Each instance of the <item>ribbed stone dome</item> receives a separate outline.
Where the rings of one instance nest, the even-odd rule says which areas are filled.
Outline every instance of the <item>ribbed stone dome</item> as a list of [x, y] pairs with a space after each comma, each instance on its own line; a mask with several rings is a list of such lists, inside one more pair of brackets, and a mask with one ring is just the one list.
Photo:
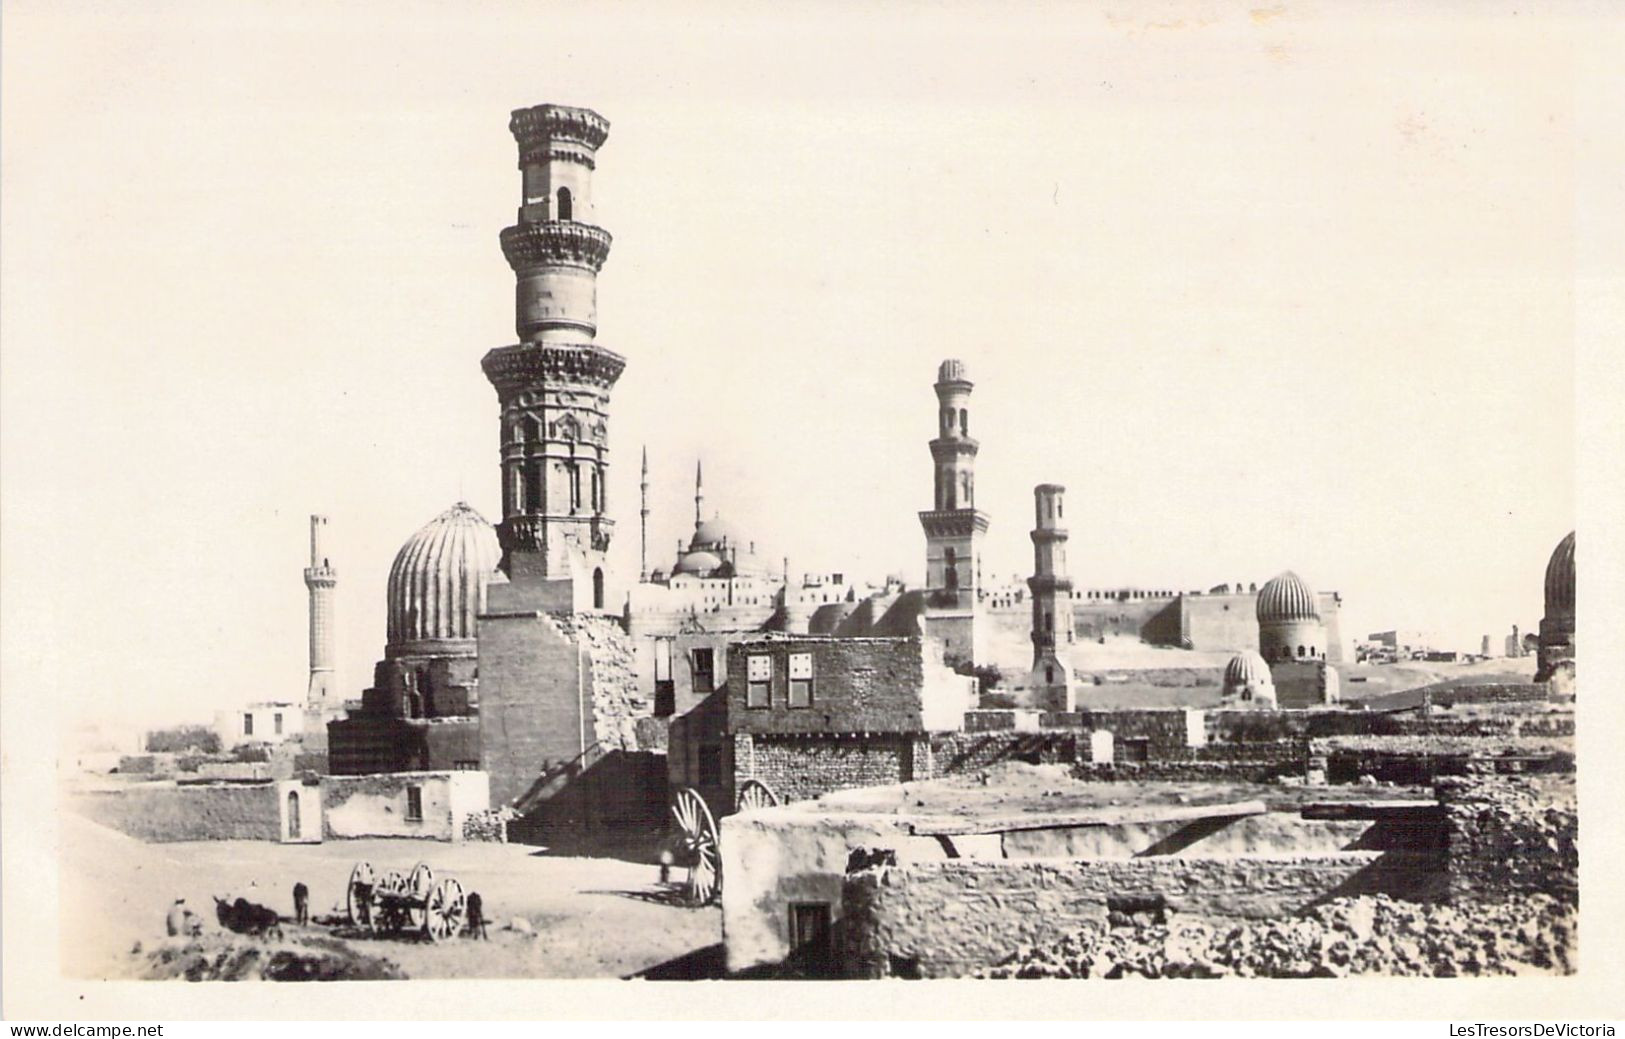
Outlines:
[[967, 369], [963, 362], [957, 359], [947, 359], [940, 364], [937, 376], [937, 382], [968, 381]]
[[1256, 617], [1259, 622], [1275, 622], [1304, 620], [1319, 621], [1319, 616], [1315, 593], [1295, 572], [1287, 571], [1267, 582], [1259, 592], [1256, 607]]
[[413, 651], [412, 643], [451, 640], [471, 640], [476, 637], [477, 616], [485, 607], [487, 586], [502, 556], [494, 527], [466, 503], [458, 502], [417, 531], [399, 550], [390, 569], [387, 590], [388, 655]]
[[1570, 532], [1558, 545], [1550, 558], [1545, 576], [1545, 614], [1573, 614], [1575, 610], [1575, 532]]
[[1251, 683], [1270, 684], [1273, 680], [1268, 665], [1258, 652], [1249, 650], [1238, 653], [1227, 664], [1224, 673], [1224, 686], [1227, 691], [1243, 687]]

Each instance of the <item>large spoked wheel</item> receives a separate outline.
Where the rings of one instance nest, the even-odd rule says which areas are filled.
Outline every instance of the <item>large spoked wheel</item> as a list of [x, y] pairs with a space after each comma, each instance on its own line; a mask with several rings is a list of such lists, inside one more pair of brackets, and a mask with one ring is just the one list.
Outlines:
[[721, 873], [718, 831], [713, 817], [703, 798], [693, 788], [684, 787], [675, 794], [671, 810], [678, 830], [678, 846], [688, 871], [685, 893], [690, 904], [698, 906], [711, 903], [720, 891]]
[[388, 870], [380, 878], [375, 893], [376, 927], [390, 933], [396, 933], [402, 930], [406, 922], [401, 900], [406, 884], [406, 877], [399, 870]]
[[423, 933], [431, 942], [439, 942], [458, 935], [466, 923], [466, 896], [460, 883], [452, 878], [444, 878], [432, 888], [425, 903]]
[[428, 924], [427, 902], [434, 886], [433, 870], [426, 863], [418, 862], [404, 880], [404, 892], [408, 927], [427, 932]]
[[360, 861], [353, 868], [349, 880], [346, 896], [346, 911], [348, 922], [353, 926], [372, 926], [372, 903], [376, 880], [373, 868], [367, 861]]
[[758, 808], [778, 806], [783, 803], [770, 786], [757, 779], [749, 779], [741, 786], [738, 796], [738, 810], [742, 812]]

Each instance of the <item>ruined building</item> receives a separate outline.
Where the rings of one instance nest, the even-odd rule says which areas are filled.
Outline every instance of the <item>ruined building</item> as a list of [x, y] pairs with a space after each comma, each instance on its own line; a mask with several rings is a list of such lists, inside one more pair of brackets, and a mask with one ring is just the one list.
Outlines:
[[1035, 488], [1035, 528], [1031, 533], [1034, 549], [1034, 574], [1028, 581], [1032, 599], [1032, 624], [1033, 662], [1029, 683], [1031, 706], [1046, 710], [1068, 712], [1074, 709], [1075, 695], [1070, 657], [1074, 639], [1074, 627], [1071, 616], [1072, 584], [1066, 564], [1067, 529], [1064, 525], [1064, 486], [1043, 483]]
[[1539, 682], [1549, 682], [1566, 692], [1572, 690], [1575, 674], [1575, 639], [1576, 617], [1575, 576], [1575, 532], [1570, 532], [1558, 545], [1549, 560], [1544, 581], [1545, 609], [1539, 631], [1538, 669], [1534, 679]]

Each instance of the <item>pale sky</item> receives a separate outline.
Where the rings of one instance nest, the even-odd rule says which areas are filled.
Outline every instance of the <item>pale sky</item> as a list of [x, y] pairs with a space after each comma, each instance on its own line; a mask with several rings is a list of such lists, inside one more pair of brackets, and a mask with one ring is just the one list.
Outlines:
[[794, 569], [922, 578], [937, 362], [959, 356], [970, 367], [979, 506], [992, 515], [985, 568], [997, 576], [1030, 572], [1033, 484], [1068, 486], [1072, 576], [1080, 586], [1205, 587], [1294, 569], [1317, 588], [1343, 592], [1345, 637], [1391, 627], [1436, 631], [1461, 649], [1539, 623], [1546, 557], [1575, 523], [1575, 70], [1569, 45], [1585, 26], [1468, 6], [1141, 4], [1047, 7], [808, 5], [797, 14], [716, 7], [425, 6], [96, 5], [94, 17], [40, 2], [6, 5], [4, 81], [4, 449], [7, 672], [90, 714], [144, 722], [198, 719], [248, 700], [304, 695], [307, 514], [331, 516], [342, 689], [358, 696], [384, 646], [384, 579], [398, 545], [459, 496], [498, 520], [497, 402], [478, 365], [486, 350], [513, 342], [513, 279], [496, 241], [521, 199], [509, 110], [545, 101], [593, 107], [612, 123], [593, 185], [597, 219], [616, 239], [599, 281], [599, 341], [629, 360], [612, 403], [610, 500], [620, 587], [637, 576], [639, 448], [648, 444], [652, 471], [651, 564], [669, 565], [675, 540], [691, 531], [693, 461], [704, 455], [708, 501]]

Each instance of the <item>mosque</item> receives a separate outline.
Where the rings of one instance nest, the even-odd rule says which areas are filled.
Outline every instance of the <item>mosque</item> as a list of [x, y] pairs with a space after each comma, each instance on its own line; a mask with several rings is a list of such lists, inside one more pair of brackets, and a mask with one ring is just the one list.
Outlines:
[[[936, 372], [932, 502], [918, 514], [925, 540], [926, 587], [910, 590], [899, 577], [869, 586], [844, 573], [792, 576], [788, 559], [765, 559], [754, 540], [706, 507], [702, 465], [695, 463], [694, 534], [677, 544], [669, 565], [649, 566], [648, 455], [642, 455], [640, 573], [621, 603], [608, 602], [605, 558], [615, 526], [607, 508], [610, 397], [627, 361], [597, 341], [596, 278], [611, 251], [611, 234], [594, 223], [592, 176], [610, 125], [591, 110], [544, 104], [512, 113], [522, 190], [516, 222], [499, 237], [515, 279], [515, 343], [490, 350], [481, 365], [496, 394], [501, 517], [494, 525], [462, 501], [432, 519], [401, 546], [388, 575], [386, 641], [370, 687], [340, 708], [331, 688], [331, 592], [336, 576], [313, 546], [310, 718], [326, 721], [329, 771], [336, 775], [478, 769], [489, 775], [491, 803], [536, 805], [608, 754], [636, 755], [664, 745], [664, 722], [698, 705], [726, 675], [729, 644], [743, 636], [921, 637], [940, 643], [949, 666], [987, 664], [991, 600], [981, 556], [991, 517], [977, 507], [970, 402], [974, 385], [963, 362], [945, 359]], [[1238, 600], [1252, 606], [1245, 623], [1223, 595], [1193, 607], [1181, 597], [1169, 600], [1179, 628], [1241, 652], [1224, 672], [1226, 702], [1253, 707], [1302, 707], [1338, 700], [1336, 604], [1288, 571]], [[1023, 707], [1070, 712], [1078, 700], [1070, 656], [1084, 615], [1100, 601], [1075, 590], [1067, 571], [1064, 487], [1046, 483], [1035, 488], [1034, 573], [1024, 590], [1033, 655]], [[1559, 615], [1542, 627], [1543, 661], [1572, 660], [1572, 534], [1568, 540], [1567, 628]], [[1560, 566], [1556, 581], [1548, 574], [1548, 609], [1565, 594]]]

